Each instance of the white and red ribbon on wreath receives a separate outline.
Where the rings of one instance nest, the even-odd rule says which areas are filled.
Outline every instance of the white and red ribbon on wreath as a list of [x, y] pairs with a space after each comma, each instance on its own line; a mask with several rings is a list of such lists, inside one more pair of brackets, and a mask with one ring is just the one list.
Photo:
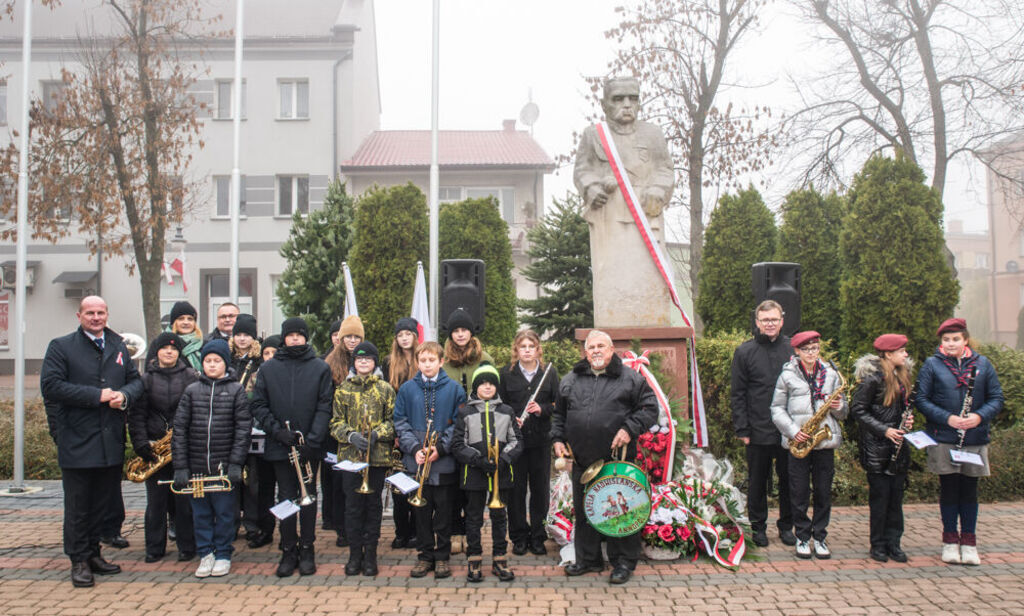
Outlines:
[[[745, 553], [745, 539], [741, 530], [739, 534], [739, 538], [727, 556], [723, 558], [719, 552], [721, 539], [717, 529], [709, 522], [697, 515], [690, 509], [678, 501], [672, 492], [681, 486], [675, 482], [668, 482], [655, 487], [652, 496], [652, 511], [658, 507], [662, 500], [668, 501], [672, 506], [681, 511], [694, 520], [694, 527], [695, 531], [691, 536], [698, 549], [702, 547], [706, 553], [722, 566], [731, 567], [738, 567]], [[738, 530], [738, 525], [727, 512], [727, 514]], [[683, 484], [684, 490], [690, 486]], [[698, 557], [695, 553], [694, 560]]]
[[[683, 308], [676, 289], [670, 263], [664, 256], [658, 243], [654, 238], [647, 218], [641, 207], [622, 164], [607, 126], [603, 121], [595, 125], [599, 139], [605, 152], [626, 204], [640, 233], [642, 239], [658, 270], [668, 287], [672, 301], [679, 310], [686, 326], [693, 330], [692, 322]], [[708, 439], [705, 410], [695, 352], [695, 337], [691, 337], [688, 343], [692, 395], [691, 400], [691, 415], [694, 427], [693, 442], [698, 447], [707, 447]]]
[[667, 453], [660, 458], [664, 468], [663, 479], [671, 479], [674, 463], [676, 432], [668, 400], [655, 377], [648, 368], [650, 363], [648, 350], [644, 350], [638, 357], [633, 351], [624, 351], [622, 359], [624, 364], [640, 373], [645, 379], [654, 392], [659, 404], [659, 410], [667, 417], [668, 439]]

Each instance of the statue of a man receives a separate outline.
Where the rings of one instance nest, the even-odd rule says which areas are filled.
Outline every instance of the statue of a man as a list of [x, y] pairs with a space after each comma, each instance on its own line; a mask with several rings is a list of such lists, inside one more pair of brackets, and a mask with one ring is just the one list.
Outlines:
[[[668, 288], [654, 261], [630, 212], [594, 125], [585, 129], [576, 155], [574, 182], [585, 204], [584, 217], [589, 222], [592, 264], [595, 327], [662, 327], [675, 325], [678, 311], [672, 303]], [[659, 127], [637, 119], [639, 108], [639, 82], [634, 78], [613, 78], [605, 82], [602, 103], [610, 135], [639, 203], [647, 217], [655, 240], [660, 244], [664, 255], [664, 210], [672, 195], [674, 184], [674, 171], [666, 142]]]

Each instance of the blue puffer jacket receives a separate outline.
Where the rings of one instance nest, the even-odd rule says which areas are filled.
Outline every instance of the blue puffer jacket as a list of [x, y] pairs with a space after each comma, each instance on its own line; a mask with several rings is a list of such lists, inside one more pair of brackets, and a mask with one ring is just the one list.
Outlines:
[[427, 428], [426, 399], [433, 400], [434, 413], [431, 431], [439, 432], [437, 443], [439, 457], [431, 466], [429, 477], [425, 483], [431, 485], [454, 484], [456, 468], [455, 459], [449, 455], [457, 410], [466, 400], [465, 392], [459, 384], [451, 379], [441, 369], [435, 382], [427, 382], [420, 372], [400, 387], [395, 400], [394, 425], [406, 470], [414, 474], [418, 468], [414, 454], [422, 448]]
[[[949, 416], [960, 413], [966, 392], [965, 386], [958, 388], [955, 377], [943, 361], [943, 356], [940, 351], [926, 360], [918, 375], [917, 386], [916, 406], [927, 418], [926, 432], [937, 442], [955, 444], [959, 442], [959, 433], [947, 423]], [[982, 422], [976, 427], [967, 431], [964, 441], [964, 445], [980, 445], [990, 443], [990, 423], [1002, 409], [1004, 399], [1000, 383], [992, 363], [985, 356], [977, 355], [977, 371], [973, 393], [972, 412], [982, 416]]]

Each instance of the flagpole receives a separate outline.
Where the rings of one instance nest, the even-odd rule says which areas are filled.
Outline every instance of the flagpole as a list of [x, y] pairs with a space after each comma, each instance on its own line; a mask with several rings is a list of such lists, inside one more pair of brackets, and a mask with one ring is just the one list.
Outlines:
[[431, 323], [438, 323], [438, 283], [439, 261], [438, 235], [439, 197], [438, 134], [439, 81], [439, 34], [440, 0], [433, 0], [432, 36], [432, 84], [431, 107], [431, 160], [429, 182], [429, 289], [428, 298]]
[[240, 139], [241, 117], [242, 81], [243, 15], [244, 0], [236, 0], [235, 59], [232, 109], [233, 119], [233, 165], [231, 179], [231, 201], [230, 205], [231, 229], [229, 292], [232, 302], [239, 306], [239, 234], [240, 212]]

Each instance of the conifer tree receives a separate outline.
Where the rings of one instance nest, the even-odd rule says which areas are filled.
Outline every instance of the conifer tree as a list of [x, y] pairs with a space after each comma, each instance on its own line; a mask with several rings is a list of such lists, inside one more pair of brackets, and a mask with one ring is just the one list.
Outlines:
[[533, 262], [523, 270], [524, 277], [540, 287], [540, 296], [533, 300], [520, 300], [519, 305], [524, 312], [523, 323], [543, 335], [564, 339], [573, 339], [575, 328], [593, 327], [592, 276], [588, 225], [581, 213], [581, 202], [577, 195], [571, 193], [563, 200], [554, 199], [553, 208], [540, 223], [528, 232], [529, 249], [527, 253]]
[[840, 304], [842, 317], [840, 347], [846, 357], [871, 352], [873, 339], [882, 333], [897, 332], [909, 337], [908, 352], [920, 360], [930, 355], [936, 344], [934, 333], [938, 324], [952, 314], [958, 298], [959, 286], [945, 257], [941, 217], [943, 206], [936, 190], [925, 185], [925, 174], [910, 158], [898, 152], [895, 159], [877, 155], [870, 158], [852, 183], [840, 238], [841, 269]]
[[757, 190], [751, 186], [735, 195], [725, 195], [719, 201], [719, 205], [713, 212], [705, 232], [703, 262], [699, 278], [699, 292], [696, 302], [696, 309], [704, 323], [705, 334], [750, 329], [753, 304], [751, 267], [754, 263], [771, 260], [775, 252], [776, 230], [774, 219]]

